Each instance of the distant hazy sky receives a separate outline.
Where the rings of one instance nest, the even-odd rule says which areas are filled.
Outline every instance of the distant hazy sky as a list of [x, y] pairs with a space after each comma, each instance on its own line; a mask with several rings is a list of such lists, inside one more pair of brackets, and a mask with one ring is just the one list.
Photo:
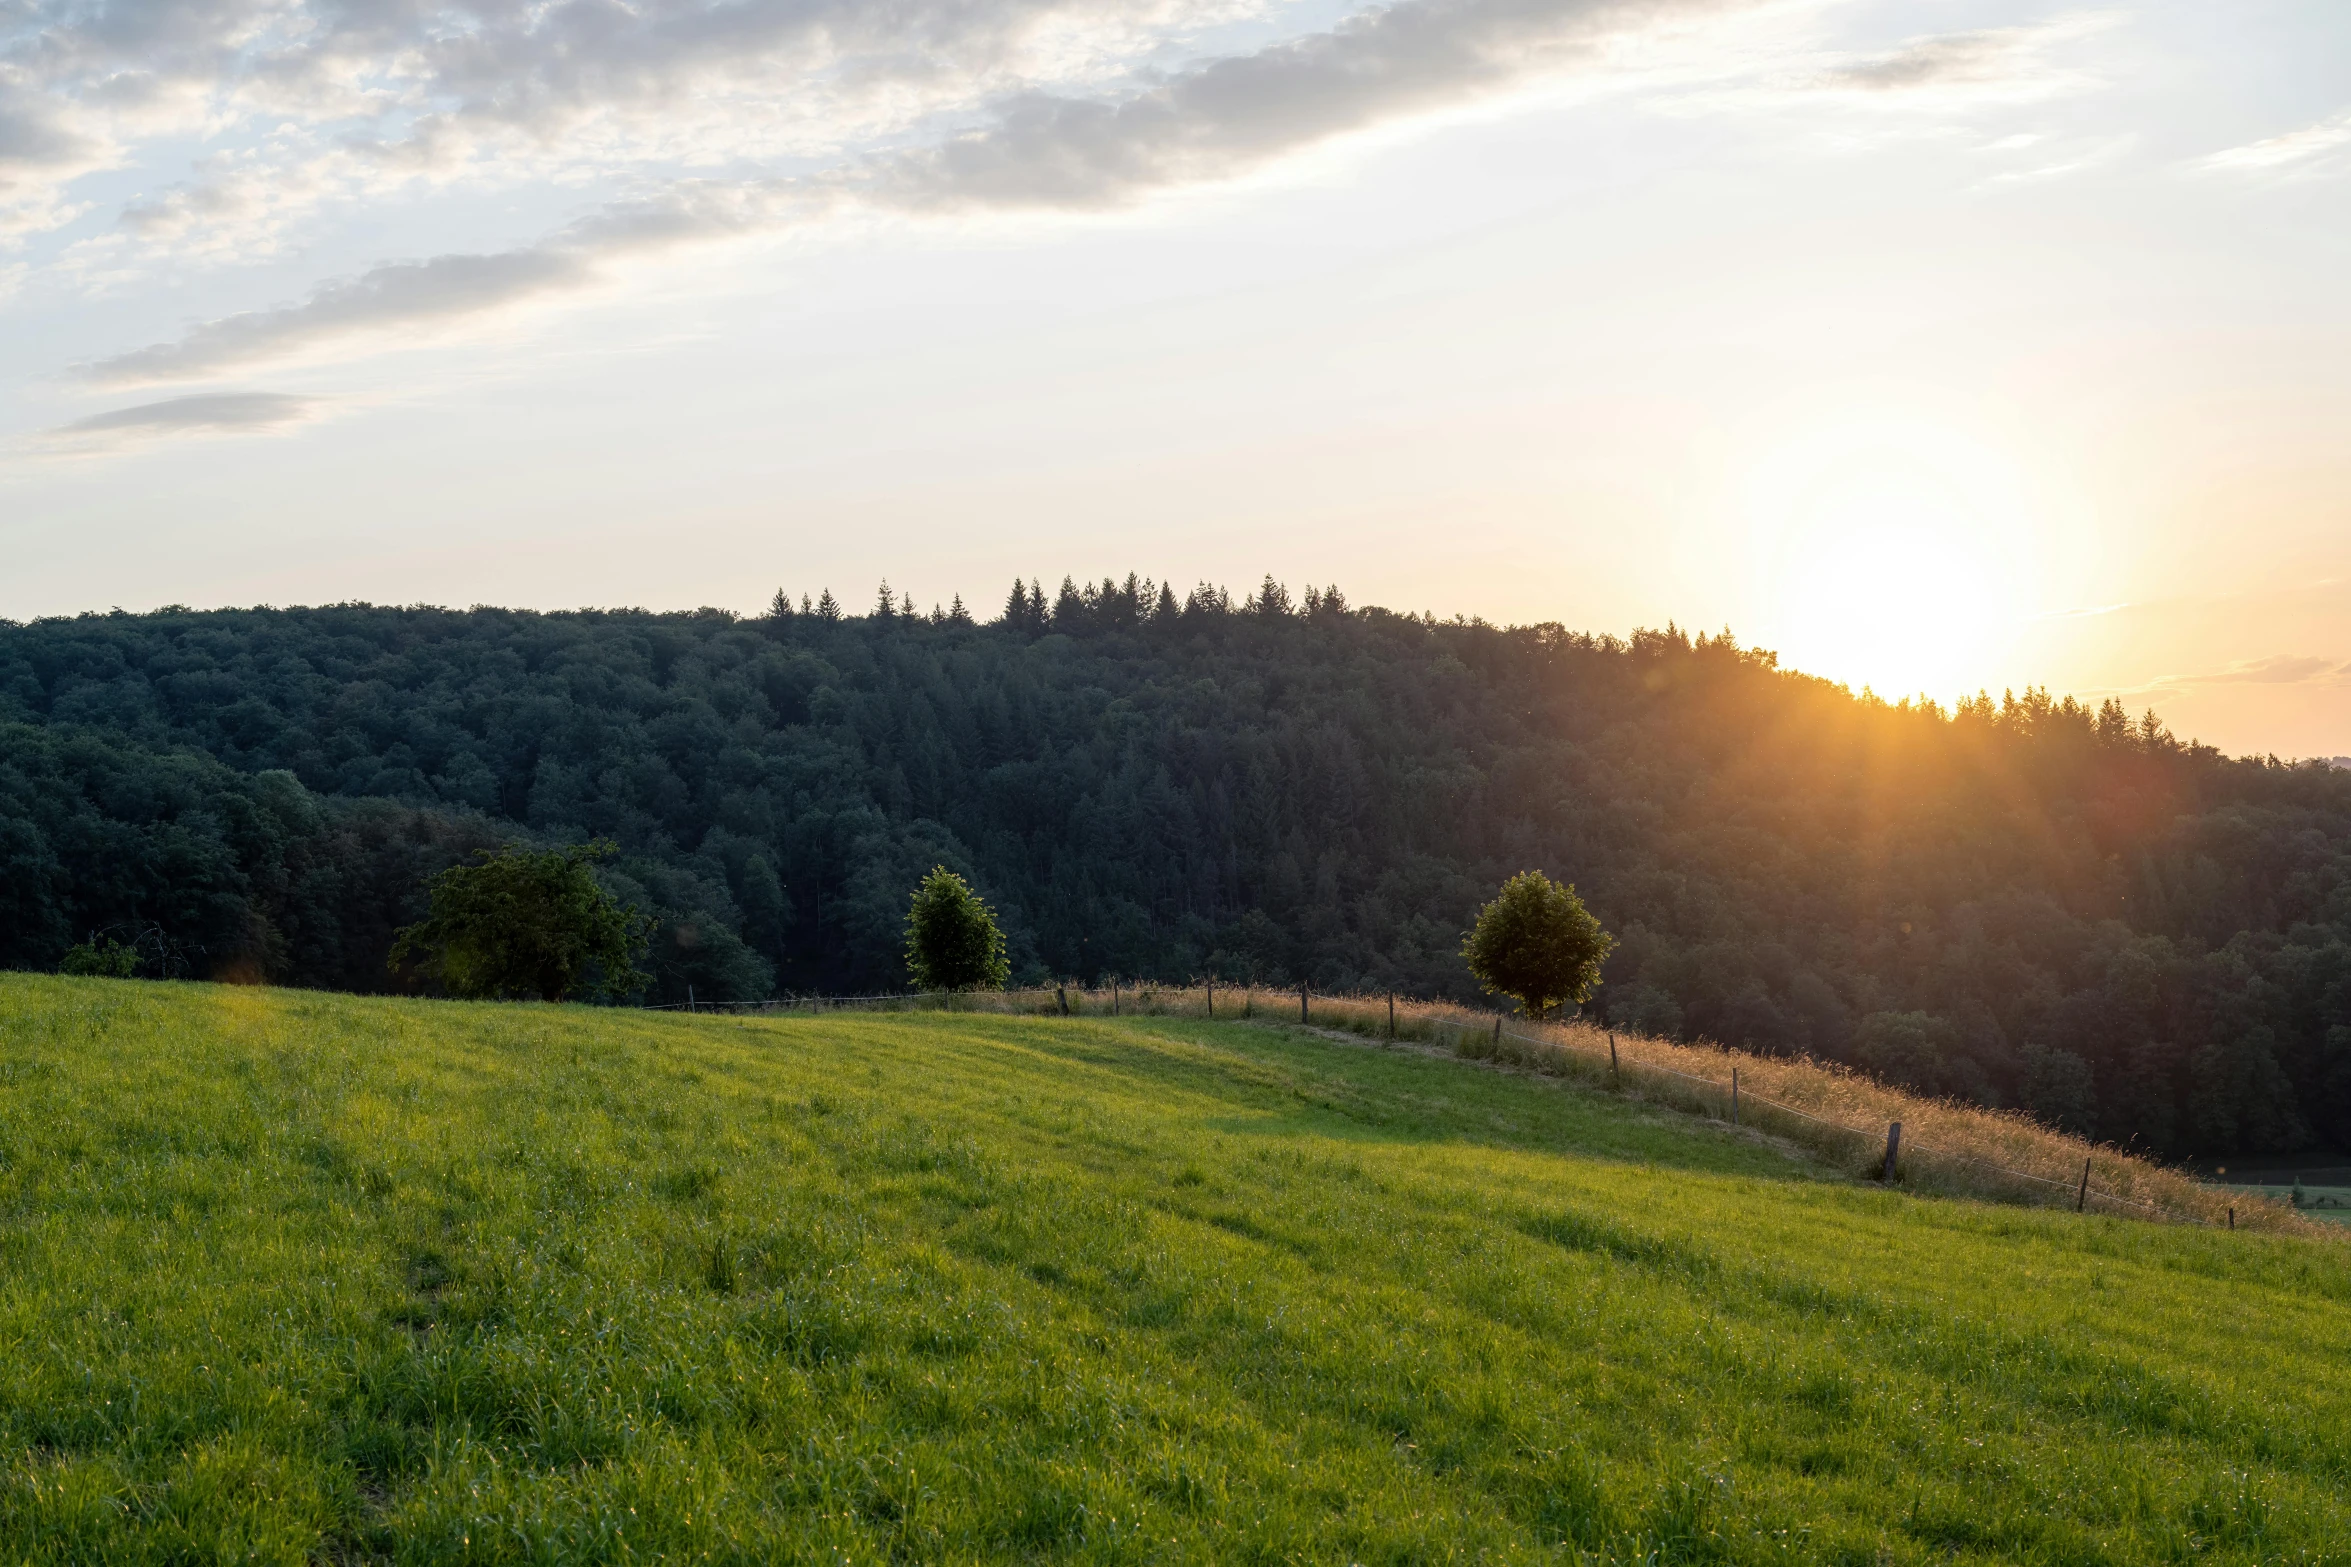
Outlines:
[[447, 0], [14, 0], [0, 18], [0, 616], [157, 605], [336, 601], [761, 607], [776, 586], [869, 604], [877, 581], [992, 612], [1013, 575], [1339, 583], [1356, 602], [1593, 628], [1726, 625], [1798, 666], [1889, 693], [2038, 685], [2125, 701], [2234, 751], [2351, 752], [2351, 3], [2295, 0], [2067, 5], [1990, 0]]

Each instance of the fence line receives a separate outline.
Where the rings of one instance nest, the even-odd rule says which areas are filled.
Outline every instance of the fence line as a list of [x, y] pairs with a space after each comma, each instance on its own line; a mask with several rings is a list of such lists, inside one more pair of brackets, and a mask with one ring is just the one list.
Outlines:
[[[1137, 983], [1131, 990], [1123, 983], [1103, 990], [1057, 985], [985, 993], [905, 991], [854, 995], [797, 995], [756, 1002], [666, 1003], [642, 1010], [752, 1014], [839, 1008], [1035, 1011], [1111, 1014], [1130, 1004], [1138, 1012], [1164, 1009], [1169, 1000], [1199, 1005], [1214, 1009], [1222, 991], [1237, 1001], [1234, 1018], [1256, 1014], [1259, 1000], [1297, 994], [1301, 1017], [1310, 1018], [1307, 991], [1250, 985], [1220, 986]], [[1554, 1059], [1578, 1061], [1621, 1082], [1627, 1074], [1677, 1080], [1729, 1100], [1730, 1084], [1633, 1056], [1618, 1062], [1597, 1049], [1506, 1029], [1498, 1013], [1490, 1024], [1429, 1013], [1430, 1003], [1415, 1003], [1417, 1025], [1452, 1031], [1455, 1054], [1476, 1059], [1488, 1038], [1497, 1045], [1505, 1038]], [[1945, 1161], [2009, 1182], [2073, 1195], [2080, 1210], [2094, 1202], [2160, 1219], [2218, 1227], [2219, 1221], [2194, 1212], [2090, 1186], [2086, 1178], [2061, 1180], [1941, 1147], [1905, 1133], [1897, 1163]], [[1856, 1140], [1870, 1150], [1885, 1141], [1887, 1132], [1827, 1118], [1757, 1093], [1741, 1084], [1738, 1102]], [[1383, 1001], [1379, 997], [1326, 995], [1311, 998], [1324, 1009], [1370, 1009], [1376, 1017]], [[1388, 1028], [1395, 1028], [1391, 997]]]
[[[2068, 1191], [2074, 1184], [2004, 1166], [1912, 1139], [1904, 1139], [1902, 1152], [1919, 1151], [2008, 1177]], [[1752, 1089], [1739, 1090], [1740, 1105], [1761, 1105], [1778, 1112], [1873, 1142], [1882, 1134], [1821, 1117], [1755, 1093]], [[2143, 1209], [2151, 1213], [2188, 1222], [2208, 1225], [2213, 1222], [2198, 1215], [2091, 1187], [2083, 1188], [2086, 1198]], [[1634, 1062], [1638, 1070], [1665, 1074], [1728, 1095], [1733, 1091], [1730, 1085], [1651, 1062]], [[1546, 1040], [1506, 1030], [1504, 1037], [1545, 1050], [1590, 1056], [1597, 1064], [1599, 1053], [1555, 1040]], [[1468, 1033], [1467, 1025], [1454, 1025]], [[1612, 1065], [1610, 1070], [1621, 1072], [1621, 1067]]]

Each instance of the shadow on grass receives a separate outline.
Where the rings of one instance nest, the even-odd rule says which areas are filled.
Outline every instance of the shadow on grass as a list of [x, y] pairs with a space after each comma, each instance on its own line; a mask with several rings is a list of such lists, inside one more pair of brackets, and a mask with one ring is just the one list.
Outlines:
[[[1718, 1123], [1554, 1079], [1504, 1072], [1415, 1050], [1341, 1042], [1297, 1029], [1256, 1022], [1213, 1022], [1156, 1017], [1064, 1019], [941, 1013], [895, 1015], [898, 1026], [916, 1023], [963, 1035], [985, 1034], [1067, 1063], [1095, 1068], [1148, 1091], [1161, 1108], [1205, 1132], [1274, 1140], [1306, 1136], [1357, 1145], [1452, 1146], [1786, 1181], [1819, 1181], [1830, 1172], [1801, 1153]], [[1192, 1115], [1166, 1101], [1176, 1093], [1202, 1101]]]

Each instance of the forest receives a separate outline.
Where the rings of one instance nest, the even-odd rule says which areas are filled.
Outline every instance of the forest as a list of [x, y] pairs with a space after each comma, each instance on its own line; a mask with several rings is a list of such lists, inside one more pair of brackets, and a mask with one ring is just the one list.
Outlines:
[[368, 606], [95, 614], [0, 625], [0, 968], [47, 969], [94, 933], [137, 944], [142, 973], [370, 992], [418, 986], [386, 962], [395, 930], [421, 916], [428, 877], [496, 843], [615, 841], [606, 882], [657, 921], [643, 1002], [898, 990], [908, 894], [934, 864], [966, 876], [1003, 918], [1016, 980], [1195, 978], [1468, 998], [1462, 932], [1504, 877], [1531, 867], [1573, 884], [1618, 940], [1590, 1010], [1626, 1028], [1840, 1062], [1910, 1087], [2028, 1111], [2088, 1135], [2173, 1157], [2351, 1147], [2351, 772], [2227, 756], [2169, 735], [2157, 718], [2028, 691], [1958, 704], [1894, 703], [1781, 668], [1771, 653], [1672, 628], [1618, 637], [1354, 608], [1337, 589], [1175, 590], [1136, 578], [1015, 588], [990, 619], [881, 595], [866, 614], [778, 592], [765, 615]]

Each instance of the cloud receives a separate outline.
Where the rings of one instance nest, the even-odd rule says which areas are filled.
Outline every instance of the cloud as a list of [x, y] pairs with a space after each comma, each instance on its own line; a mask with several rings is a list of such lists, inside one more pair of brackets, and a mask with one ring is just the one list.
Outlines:
[[2197, 161], [2195, 168], [2216, 172], [2267, 173], [2312, 165], [2351, 145], [2351, 112], [2346, 112], [2299, 130], [2212, 154]]
[[[238, 235], [341, 200], [364, 202], [414, 184], [514, 185], [539, 178], [655, 174], [781, 157], [829, 159], [1029, 86], [1107, 85], [1203, 29], [1266, 16], [1283, 0], [687, 0], [448, 1], [419, 7], [400, 0], [17, 0], [0, 9], [0, 208], [0, 227], [57, 224], [61, 181], [94, 166], [140, 169], [150, 183], [125, 203], [136, 233], [161, 254], [192, 224]], [[170, 173], [192, 144], [204, 151], [178, 183]]]
[[2220, 670], [2197, 674], [2164, 676], [2137, 690], [2145, 692], [2227, 684], [2332, 684], [2351, 677], [2351, 662], [2307, 656], [2276, 655], [2236, 663]]
[[1829, 69], [1825, 74], [1830, 84], [1872, 91], [1896, 91], [1958, 82], [1973, 83], [1999, 79], [2018, 52], [2016, 34], [2004, 30], [1968, 32], [1914, 40], [1895, 50]]
[[2116, 20], [2110, 13], [2088, 11], [2033, 25], [1915, 37], [1888, 51], [1843, 59], [1827, 67], [1814, 78], [1814, 88], [1885, 97], [1955, 90], [2040, 95], [2086, 84], [2087, 78], [2050, 60], [2052, 47], [2104, 30]]
[[110, 447], [181, 434], [255, 432], [302, 422], [315, 415], [318, 399], [266, 392], [226, 392], [195, 395], [111, 410], [45, 432], [46, 445], [71, 449]]
[[0, 189], [28, 171], [72, 165], [90, 153], [89, 141], [60, 124], [52, 108], [32, 102], [24, 95], [0, 86]]
[[420, 336], [443, 322], [479, 315], [547, 293], [584, 286], [593, 278], [585, 259], [562, 248], [536, 248], [489, 254], [450, 254], [423, 261], [384, 264], [358, 276], [328, 284], [299, 304], [229, 316], [201, 324], [180, 339], [115, 356], [86, 367], [85, 378], [102, 385], [129, 385], [204, 378], [245, 365], [298, 357], [323, 343], [359, 335], [408, 329]]
[[1474, 98], [1570, 63], [1590, 63], [1608, 40], [1657, 21], [1717, 8], [1695, 0], [1679, 5], [1608, 0], [1411, 0], [1353, 18], [1328, 32], [1201, 64], [1116, 103], [1032, 93], [1011, 101], [992, 125], [884, 164], [879, 182], [884, 198], [908, 206], [1089, 208], [1123, 203], [1169, 187], [1226, 178], [1332, 137]]
[[1088, 99], [1031, 92], [1014, 96], [973, 129], [915, 150], [848, 161], [797, 179], [680, 182], [653, 198], [607, 206], [532, 247], [387, 264], [323, 287], [301, 303], [206, 321], [179, 339], [107, 358], [83, 368], [85, 378], [108, 386], [199, 379], [241, 367], [307, 355], [330, 343], [362, 336], [416, 335], [592, 285], [606, 261], [654, 248], [775, 229], [845, 205], [905, 213], [1100, 209], [1132, 203], [1169, 189], [1229, 178], [1349, 132], [1475, 100], [1539, 75], [1601, 60], [1606, 44], [1662, 21], [1725, 9], [1733, 0], [1402, 0], [1319, 33], [1179, 70], [1117, 100]]

